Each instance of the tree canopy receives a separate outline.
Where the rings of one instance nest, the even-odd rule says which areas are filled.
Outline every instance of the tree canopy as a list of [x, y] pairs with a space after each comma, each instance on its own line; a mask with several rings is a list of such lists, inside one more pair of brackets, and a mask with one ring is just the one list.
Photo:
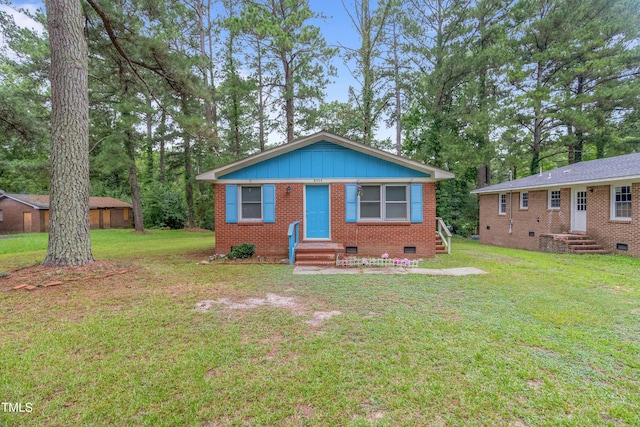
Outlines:
[[[86, 0], [81, 3], [88, 50], [89, 137], [90, 193], [122, 198], [133, 202], [136, 226], [213, 227], [212, 186], [194, 181], [196, 174], [312, 132], [323, 129], [456, 172], [456, 180], [438, 185], [439, 213], [458, 233], [474, 233], [478, 206], [468, 191], [476, 186], [524, 176], [544, 168], [640, 150], [638, 127], [640, 96], [640, 4], [635, 0], [521, 0], [514, 2], [499, 0], [412, 0], [348, 1], [330, 13], [345, 15], [357, 36], [331, 47], [324, 37], [332, 18], [312, 9], [308, 0], [188, 0], [184, 1]], [[21, 11], [43, 26], [42, 30], [23, 28], [14, 21], [10, 2], [0, 0], [0, 97], [0, 189], [9, 192], [49, 193], [49, 167], [52, 102], [50, 84], [51, 50], [44, 12]], [[347, 79], [352, 85], [341, 100], [327, 99], [332, 82]], [[335, 65], [342, 61], [349, 74], [339, 75]]]

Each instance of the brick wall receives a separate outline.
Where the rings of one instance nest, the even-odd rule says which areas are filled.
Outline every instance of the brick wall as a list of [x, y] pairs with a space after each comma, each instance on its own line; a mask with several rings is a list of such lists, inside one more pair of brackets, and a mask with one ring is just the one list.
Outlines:
[[[540, 235], [562, 233], [571, 231], [571, 188], [562, 188], [561, 193], [561, 207], [558, 211], [548, 209], [547, 190], [529, 191], [529, 208], [525, 210], [520, 209], [520, 192], [512, 192], [513, 222], [512, 234], [509, 233], [509, 213], [511, 209], [507, 192], [507, 211], [505, 215], [498, 215], [498, 194], [480, 195], [480, 242], [486, 244], [532, 250], [540, 250]], [[587, 191], [587, 234], [613, 252], [640, 257], [640, 183], [633, 183], [632, 188], [632, 221], [611, 221], [610, 205], [611, 195], [610, 185], [587, 186], [594, 191]], [[629, 251], [616, 251], [616, 243], [628, 244]], [[529, 236], [530, 231], [535, 236]]]
[[[110, 228], [133, 228], [133, 213], [130, 208], [111, 208], [110, 219]], [[128, 211], [128, 219], [125, 219], [125, 209]]]
[[[548, 209], [548, 195], [547, 190], [528, 191], [529, 205], [528, 209], [520, 209], [520, 192], [513, 192], [511, 204], [507, 193], [507, 207], [506, 214], [498, 215], [499, 194], [486, 194], [480, 195], [480, 218], [479, 225], [480, 243], [529, 250], [539, 250], [539, 235], [547, 233], [562, 233], [570, 230], [571, 192], [570, 188], [562, 188], [561, 193], [561, 204], [560, 209]], [[512, 212], [513, 226], [510, 234], [509, 227], [510, 212]]]
[[[289, 224], [295, 221], [300, 221], [300, 239], [302, 239], [303, 211], [303, 198], [304, 184], [276, 184], [275, 189], [275, 216], [276, 222], [272, 223], [240, 222], [236, 224], [226, 224], [225, 184], [215, 184], [215, 196], [214, 203], [216, 242], [216, 253], [221, 254], [229, 252], [232, 246], [244, 243], [253, 243], [256, 247], [256, 255], [288, 257], [288, 239], [287, 235]], [[291, 192], [287, 194], [287, 188], [291, 185]]]
[[[36, 232], [40, 231], [40, 211], [29, 206], [11, 199], [5, 198], [0, 201], [0, 208], [3, 212], [3, 219], [0, 223], [0, 234], [7, 234], [27, 232]], [[25, 213], [29, 213], [31, 215], [31, 219], [30, 223], [26, 225], [26, 231], [24, 225]]]
[[[635, 257], [640, 257], [640, 182], [632, 184], [632, 217], [631, 221], [625, 221], [611, 220], [611, 187], [608, 185], [592, 186], [593, 192], [587, 191], [587, 233], [606, 248], [614, 253], [627, 254], [631, 255]], [[628, 244], [628, 251], [620, 251], [616, 250], [616, 243]]]
[[[435, 257], [435, 183], [423, 183], [423, 223], [346, 223], [345, 218], [345, 183], [332, 183], [330, 187], [331, 219], [331, 241], [349, 246], [358, 246], [358, 256], [379, 256], [385, 252], [394, 257]], [[276, 198], [276, 223], [248, 223], [227, 224], [225, 220], [225, 184], [215, 184], [215, 208], [216, 253], [227, 253], [232, 246], [246, 242], [256, 244], [256, 255], [288, 257], [288, 244], [287, 233], [289, 224], [294, 221], [300, 221], [300, 240], [303, 240], [304, 220], [304, 209], [303, 202], [304, 184], [285, 184], [275, 184]], [[405, 246], [416, 246], [416, 255], [405, 255], [403, 251]], [[291, 185], [291, 193], [285, 190]]]

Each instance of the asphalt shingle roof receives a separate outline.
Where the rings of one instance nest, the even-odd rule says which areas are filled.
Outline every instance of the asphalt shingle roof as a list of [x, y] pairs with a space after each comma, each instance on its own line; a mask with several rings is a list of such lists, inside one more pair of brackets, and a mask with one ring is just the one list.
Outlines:
[[[16, 194], [11, 194], [6, 193], [0, 194], [0, 198], [3, 196], [10, 198], [39, 209], [49, 209], [50, 200], [49, 195]], [[131, 208], [132, 206], [127, 203], [111, 197], [89, 197], [89, 204], [91, 209], [102, 208], [122, 208], [126, 207]]]
[[617, 181], [635, 178], [640, 178], [640, 152], [626, 155], [594, 160], [582, 162], [562, 167], [531, 176], [473, 190], [472, 194], [492, 193], [513, 190], [557, 187], [569, 184], [585, 184], [610, 181]]

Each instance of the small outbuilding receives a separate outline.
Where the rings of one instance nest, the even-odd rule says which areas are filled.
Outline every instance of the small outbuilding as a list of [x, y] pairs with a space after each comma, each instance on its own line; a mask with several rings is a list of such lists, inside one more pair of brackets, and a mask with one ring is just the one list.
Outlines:
[[295, 259], [299, 263], [320, 261], [335, 262], [335, 255], [380, 256], [385, 253], [392, 257], [423, 258], [435, 256], [437, 227], [435, 187], [437, 181], [454, 177], [452, 173], [325, 132], [319, 132], [200, 175], [196, 179], [213, 182], [215, 189], [215, 213], [216, 253], [227, 253], [234, 246], [244, 243], [255, 244], [257, 255]]
[[640, 153], [626, 155], [577, 163], [531, 176], [477, 189], [470, 193], [479, 195], [480, 208], [479, 231], [481, 243], [508, 247], [551, 252], [588, 253], [620, 253], [640, 257]]
[[[49, 228], [49, 195], [15, 194], [0, 193], [0, 234], [8, 234], [28, 232], [47, 232]], [[91, 229], [125, 228], [132, 228], [132, 206], [125, 202], [109, 197], [89, 197], [90, 208], [89, 212]]]

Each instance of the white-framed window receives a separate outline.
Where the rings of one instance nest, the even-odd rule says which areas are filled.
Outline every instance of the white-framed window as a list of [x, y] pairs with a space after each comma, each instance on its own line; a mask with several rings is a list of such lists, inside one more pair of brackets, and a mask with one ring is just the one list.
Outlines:
[[240, 210], [240, 219], [245, 220], [262, 220], [262, 214], [263, 210], [262, 205], [262, 186], [241, 186], [239, 189], [239, 203], [241, 207]]
[[630, 220], [632, 215], [632, 188], [631, 184], [626, 184], [628, 185], [612, 186], [612, 192], [611, 199], [612, 203], [611, 210], [611, 215], [612, 219]]
[[521, 192], [520, 195], [520, 209], [528, 209], [528, 201], [529, 203], [528, 196], [528, 192]]
[[548, 191], [549, 196], [548, 201], [548, 208], [551, 209], [560, 209], [561, 203], [561, 191], [559, 190], [552, 190]]
[[3, 220], [3, 211], [4, 210], [0, 209], [0, 222], [4, 221]]
[[390, 184], [388, 185], [362, 185], [359, 190], [359, 220], [409, 221], [409, 208], [408, 185], [402, 185]]
[[505, 215], [507, 210], [507, 197], [506, 193], [500, 193], [499, 196], [499, 208], [498, 213], [501, 215]]

